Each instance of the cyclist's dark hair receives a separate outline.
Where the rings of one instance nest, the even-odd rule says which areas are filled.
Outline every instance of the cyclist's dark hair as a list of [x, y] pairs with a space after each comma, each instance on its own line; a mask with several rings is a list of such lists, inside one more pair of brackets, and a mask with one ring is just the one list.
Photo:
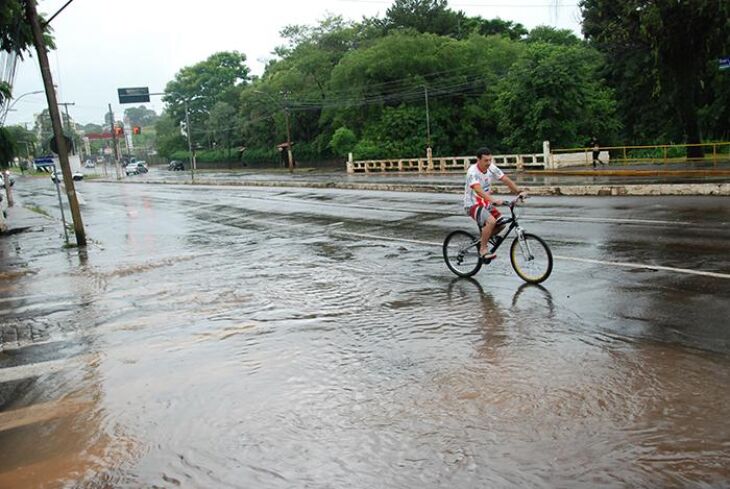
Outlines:
[[482, 147], [477, 150], [476, 155], [477, 159], [479, 159], [484, 155], [491, 155], [492, 153], [490, 149], [486, 147]]

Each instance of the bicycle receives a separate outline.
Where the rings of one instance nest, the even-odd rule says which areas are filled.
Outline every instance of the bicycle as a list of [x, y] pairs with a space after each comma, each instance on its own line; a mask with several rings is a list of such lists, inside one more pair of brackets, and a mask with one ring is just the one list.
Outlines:
[[[490, 253], [494, 253], [515, 229], [516, 235], [510, 247], [510, 260], [513, 268], [519, 277], [528, 283], [535, 284], [543, 282], [550, 276], [553, 266], [553, 258], [550, 248], [542, 238], [527, 232], [519, 225], [515, 211], [515, 206], [523, 198], [519, 197], [508, 204], [511, 214], [509, 218], [501, 217], [498, 223], [499, 228], [489, 240], [491, 246]], [[447, 266], [452, 272], [461, 277], [470, 277], [476, 274], [483, 265], [491, 263], [491, 259], [484, 259], [479, 255], [481, 227], [477, 236], [462, 230], [452, 231], [445, 239], [443, 245], [443, 256]], [[507, 230], [502, 233], [507, 225]]]

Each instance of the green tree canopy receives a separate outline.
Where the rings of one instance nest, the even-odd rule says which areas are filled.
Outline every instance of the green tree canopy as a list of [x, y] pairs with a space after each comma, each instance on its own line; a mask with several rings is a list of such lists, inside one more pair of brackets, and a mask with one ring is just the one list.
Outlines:
[[485, 36], [494, 35], [503, 36], [513, 40], [519, 40], [525, 37], [529, 33], [522, 24], [504, 20], [498, 18], [494, 19], [487, 19], [477, 16], [468, 18], [465, 23], [469, 31]]
[[[582, 0], [580, 4], [583, 14], [583, 31], [587, 38], [601, 51], [607, 54], [609, 82], [616, 86], [624, 109], [634, 112], [651, 111], [671, 120], [676, 119], [679, 123], [675, 131], [688, 143], [699, 143], [701, 139], [698, 112], [707, 96], [707, 86], [711, 78], [710, 67], [717, 58], [730, 52], [730, 2], [711, 0], [678, 1], [674, 0]], [[630, 131], [635, 134], [645, 133], [659, 135], [652, 125], [657, 122], [655, 118], [630, 120]], [[667, 130], [663, 124], [655, 124], [659, 130]]]
[[125, 117], [129, 119], [130, 124], [133, 126], [147, 126], [154, 125], [158, 117], [154, 110], [148, 109], [145, 106], [141, 105], [137, 107], [126, 108], [124, 112]]
[[503, 83], [497, 102], [500, 127], [506, 138], [506, 143], [517, 150], [529, 152], [537, 151], [545, 140], [549, 140], [557, 147], [582, 146], [593, 135], [600, 135], [603, 142], [612, 139], [617, 132], [618, 126], [612, 94], [596, 77], [600, 63], [600, 56], [595, 51], [577, 46], [566, 46], [542, 43], [534, 43], [529, 45], [526, 55], [513, 66]]
[[382, 24], [386, 32], [402, 29], [412, 29], [421, 33], [430, 33], [438, 35], [460, 38], [467, 34], [466, 25], [466, 15], [460, 11], [454, 11], [449, 8], [446, 0], [395, 0], [392, 5], [386, 12]]
[[345, 127], [339, 127], [334, 133], [330, 142], [330, 146], [335, 154], [339, 156], [345, 156], [353, 150], [357, 142], [357, 139], [353, 131]]
[[185, 138], [181, 135], [179, 123], [165, 110], [158, 119], [155, 125], [156, 135], [156, 145], [159, 155], [171, 159], [173, 152], [187, 149], [187, 144]]
[[[26, 9], [25, 0], [3, 0], [0, 4], [0, 50], [18, 55], [22, 59], [25, 53], [29, 51], [33, 45], [33, 39], [31, 27], [26, 20]], [[52, 30], [49, 25], [44, 22], [43, 16], [39, 14], [39, 19], [42, 26], [46, 46], [50, 49], [54, 48], [53, 39], [51, 35]]]
[[235, 87], [247, 84], [249, 80], [249, 69], [246, 65], [246, 56], [236, 51], [215, 53], [205, 60], [194, 65], [182, 68], [166, 86], [163, 101], [168, 104], [167, 109], [170, 117], [179, 122], [185, 120], [185, 103], [188, 103], [192, 127], [203, 127], [208, 118], [208, 114], [216, 102], [226, 99]]
[[0, 168], [4, 169], [8, 168], [9, 164], [17, 154], [17, 144], [12, 135], [5, 127], [0, 127]]
[[570, 29], [559, 29], [549, 26], [537, 26], [530, 31], [525, 40], [529, 43], [538, 42], [569, 46], [575, 46], [581, 44], [583, 41], [576, 36]]
[[213, 107], [210, 112], [207, 126], [209, 134], [213, 142], [218, 146], [230, 150], [234, 137], [237, 132], [236, 110], [233, 106], [225, 102], [217, 102]]

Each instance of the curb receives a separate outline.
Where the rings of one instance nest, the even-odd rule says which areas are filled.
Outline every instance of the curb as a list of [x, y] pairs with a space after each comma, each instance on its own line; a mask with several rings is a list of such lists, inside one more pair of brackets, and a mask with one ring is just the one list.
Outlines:
[[[730, 183], [708, 183], [704, 184], [643, 184], [621, 185], [562, 185], [524, 186], [530, 194], [538, 196], [722, 196], [730, 196]], [[140, 182], [118, 181], [95, 179], [88, 182], [164, 185], [189, 185], [235, 187], [264, 187], [309, 188], [378, 191], [416, 192], [439, 193], [459, 193], [463, 191], [462, 185], [425, 185], [333, 182], [289, 182], [258, 180], [229, 181], [198, 180], [193, 184], [188, 182], [150, 181]], [[504, 187], [497, 186], [498, 193], [506, 193]]]

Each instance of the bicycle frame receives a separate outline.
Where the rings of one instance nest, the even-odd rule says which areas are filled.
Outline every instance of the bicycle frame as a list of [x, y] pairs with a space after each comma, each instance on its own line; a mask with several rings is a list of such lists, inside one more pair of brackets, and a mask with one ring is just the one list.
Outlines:
[[[528, 244], [527, 244], [523, 238], [524, 230], [519, 224], [514, 209], [518, 200], [517, 199], [510, 202], [509, 207], [511, 213], [511, 217], [502, 222], [505, 225], [509, 224], [507, 231], [502, 234], [493, 234], [488, 241], [493, 245], [489, 252], [493, 254], [516, 228], [517, 235], [519, 239], [521, 249], [529, 259], [534, 258]], [[459, 251], [462, 253], [474, 246], [480, 244], [481, 238], [482, 227], [479, 227], [479, 237], [472, 243], [464, 247]], [[485, 262], [489, 263], [490, 259]]]

